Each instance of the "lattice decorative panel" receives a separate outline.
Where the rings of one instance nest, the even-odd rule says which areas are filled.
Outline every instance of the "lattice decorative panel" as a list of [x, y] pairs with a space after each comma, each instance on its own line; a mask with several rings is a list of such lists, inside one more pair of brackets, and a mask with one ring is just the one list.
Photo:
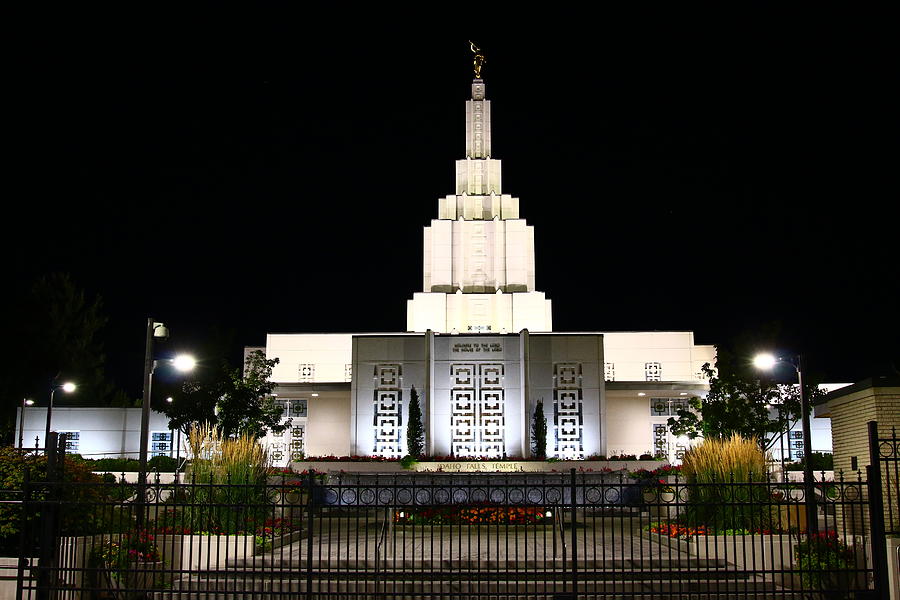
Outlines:
[[658, 362], [649, 362], [645, 364], [645, 375], [646, 381], [662, 381], [661, 364]]
[[650, 398], [650, 415], [656, 417], [670, 416], [669, 403], [669, 398]]
[[373, 453], [380, 456], [393, 457], [402, 456], [404, 446], [401, 442], [403, 430], [401, 379], [401, 367], [397, 364], [382, 364], [375, 366], [374, 372], [376, 388], [374, 395], [374, 442]]
[[475, 364], [451, 364], [451, 386], [455, 388], [459, 387], [466, 388], [475, 388]]
[[293, 461], [302, 460], [304, 455], [305, 428], [301, 426], [294, 426], [285, 431], [285, 433], [290, 432], [290, 440], [291, 460]]
[[301, 363], [298, 368], [298, 382], [310, 382], [314, 381], [315, 375], [315, 364], [307, 363]]
[[478, 443], [477, 438], [478, 418], [476, 411], [475, 389], [451, 389], [451, 447], [454, 456], [477, 456]]
[[348, 382], [352, 381], [352, 375], [353, 367], [352, 363], [346, 363], [345, 366], [345, 373], [344, 378], [346, 382]]
[[401, 374], [400, 365], [394, 364], [388, 364], [386, 365], [375, 365], [375, 372], [376, 388], [383, 389], [399, 389], [400, 385], [400, 376]]
[[605, 381], [615, 381], [615, 367], [614, 363], [604, 363], [604, 377]]
[[653, 448], [653, 455], [668, 455], [668, 432], [666, 424], [652, 424]]
[[584, 454], [583, 443], [583, 402], [581, 374], [581, 365], [577, 363], [557, 363], [554, 367], [554, 387], [553, 391], [554, 409], [554, 426], [555, 440], [554, 455], [558, 458], [583, 458]]
[[504, 369], [502, 364], [452, 364], [451, 369], [451, 446], [454, 456], [469, 456], [502, 457], [505, 453], [505, 403], [503, 385]]
[[292, 399], [290, 401], [291, 409], [290, 413], [292, 417], [296, 417], [300, 418], [307, 417], [308, 411], [308, 403], [307, 399]]

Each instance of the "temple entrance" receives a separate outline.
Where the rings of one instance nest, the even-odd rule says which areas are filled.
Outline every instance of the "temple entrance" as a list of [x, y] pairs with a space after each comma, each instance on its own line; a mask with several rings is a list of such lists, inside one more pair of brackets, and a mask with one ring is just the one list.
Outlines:
[[451, 363], [451, 450], [454, 456], [466, 456], [500, 458], [505, 456], [505, 429], [503, 380], [504, 374], [504, 365], [497, 363], [473, 363]]

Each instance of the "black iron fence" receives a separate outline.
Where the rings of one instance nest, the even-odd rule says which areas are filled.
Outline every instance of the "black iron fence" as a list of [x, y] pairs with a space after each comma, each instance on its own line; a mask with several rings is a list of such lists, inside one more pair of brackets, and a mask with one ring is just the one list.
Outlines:
[[631, 476], [624, 472], [589, 472], [510, 474], [280, 474], [261, 481], [201, 479], [189, 475], [167, 483], [153, 476], [146, 486], [109, 476], [102, 482], [76, 480], [59, 459], [55, 471], [40, 479], [25, 477], [21, 490], [2, 505], [7, 521], [17, 523], [19, 597], [24, 598], [355, 598], [652, 598], [835, 598], [874, 597], [873, 540], [856, 525], [866, 519], [869, 494], [881, 494], [859, 476], [817, 483], [817, 532], [807, 532], [803, 485], [766, 479], [688, 484], [677, 475]]
[[896, 428], [892, 427], [888, 435], [880, 435], [876, 425], [874, 430], [870, 429], [870, 445], [873, 437], [875, 441], [874, 451], [881, 468], [881, 473], [885, 514], [885, 527], [888, 534], [900, 534], [900, 440], [897, 436]]

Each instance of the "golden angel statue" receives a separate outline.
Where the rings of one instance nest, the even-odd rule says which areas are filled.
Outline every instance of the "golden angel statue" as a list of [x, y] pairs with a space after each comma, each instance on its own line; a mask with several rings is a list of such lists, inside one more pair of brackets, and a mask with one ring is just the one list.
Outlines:
[[473, 60], [473, 67], [475, 78], [480, 80], [481, 76], [481, 71], [486, 61], [485, 57], [481, 50], [474, 42], [470, 40], [470, 49], [474, 55]]

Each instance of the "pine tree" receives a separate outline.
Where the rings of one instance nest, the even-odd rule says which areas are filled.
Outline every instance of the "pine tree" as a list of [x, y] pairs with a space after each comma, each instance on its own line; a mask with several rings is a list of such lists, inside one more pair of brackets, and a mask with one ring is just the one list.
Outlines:
[[532, 454], [535, 458], [546, 459], [547, 428], [547, 423], [543, 408], [543, 401], [539, 400], [536, 405], [532, 420], [532, 429], [531, 433], [532, 441]]
[[424, 429], [422, 423], [422, 414], [418, 395], [415, 386], [411, 388], [408, 412], [407, 439], [407, 445], [408, 455], [418, 458], [424, 456]]

